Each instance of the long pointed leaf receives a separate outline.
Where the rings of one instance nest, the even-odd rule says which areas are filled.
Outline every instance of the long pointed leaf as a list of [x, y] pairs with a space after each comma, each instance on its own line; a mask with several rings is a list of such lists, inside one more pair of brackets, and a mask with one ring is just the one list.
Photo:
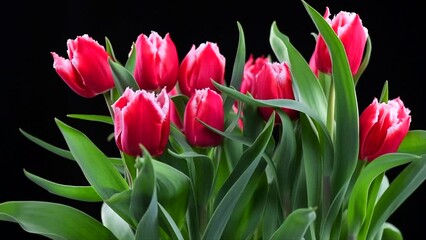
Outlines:
[[369, 232], [367, 239], [374, 236], [380, 228], [390, 216], [426, 179], [426, 156], [424, 155], [420, 158], [416, 158], [392, 181], [390, 185], [379, 199], [375, 208], [374, 211]]
[[25, 176], [35, 183], [41, 187], [54, 194], [60, 196], [81, 201], [94, 202], [99, 202], [103, 200], [97, 193], [92, 186], [76, 186], [60, 184], [44, 179], [29, 172], [25, 170], [24, 171]]
[[11, 202], [5, 202], [0, 204], [0, 220], [7, 221], [17, 222], [25, 231], [41, 235], [51, 239], [61, 240], [66, 239], [104, 240], [112, 240], [117, 239], [112, 233], [98, 221], [89, 215], [81, 211], [69, 206], [55, 203], [34, 201], [15, 201]]
[[57, 147], [42, 140], [28, 133], [22, 129], [19, 129], [22, 134], [27, 138], [36, 144], [51, 152], [56, 154], [60, 156], [70, 160], [74, 160], [74, 158], [71, 153], [70, 151]]
[[86, 178], [90, 184], [97, 192], [101, 196], [103, 200], [107, 200], [115, 194], [123, 191], [129, 188], [123, 177], [105, 155], [105, 154], [98, 149], [90, 139], [81, 132], [69, 126], [57, 119], [55, 119], [57, 124], [63, 135], [71, 152], [78, 163]]
[[400, 153], [394, 153], [380, 156], [366, 166], [360, 174], [352, 190], [348, 205], [348, 234], [351, 236], [357, 236], [360, 229], [366, 216], [367, 205], [368, 197], [370, 186], [379, 175], [390, 169], [410, 162], [414, 159], [419, 157], [415, 155]]

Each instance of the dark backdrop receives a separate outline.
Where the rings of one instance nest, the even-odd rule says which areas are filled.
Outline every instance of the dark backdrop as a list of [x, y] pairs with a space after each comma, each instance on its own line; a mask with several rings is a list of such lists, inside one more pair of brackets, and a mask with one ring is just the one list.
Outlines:
[[[66, 184], [86, 184], [84, 178], [76, 165], [61, 159], [33, 144], [20, 134], [19, 128], [58, 146], [66, 146], [54, 122], [54, 118], [60, 119], [84, 132], [97, 143], [103, 144], [107, 153], [114, 154], [114, 147], [104, 143], [111, 128], [91, 128], [92, 124], [87, 124], [67, 118], [68, 113], [107, 113], [103, 98], [85, 99], [79, 97], [70, 90], [54, 71], [51, 50], [66, 56], [66, 40], [87, 33], [104, 45], [106, 36], [111, 41], [118, 59], [125, 62], [131, 45], [140, 33], [149, 34], [152, 29], [162, 35], [169, 32], [178, 48], [180, 60], [193, 45], [208, 41], [217, 42], [228, 63], [227, 79], [231, 78], [229, 67], [234, 60], [238, 38], [237, 21], [241, 23], [244, 30], [248, 53], [258, 55], [272, 53], [268, 41], [270, 25], [275, 21], [282, 32], [286, 34], [301, 53], [308, 59], [313, 49], [314, 41], [310, 33], [316, 31], [301, 1], [263, 1], [254, 3], [229, 1], [225, 4], [214, 1], [200, 1], [195, 3], [172, 1], [151, 1], [147, 4], [140, 1], [97, 1], [56, 1], [48, 4], [42, 1], [24, 2], [14, 1], [3, 7], [2, 23], [2, 63], [1, 67], [2, 99], [1, 106], [2, 134], [0, 169], [0, 202], [14, 200], [37, 200], [61, 202], [77, 207], [99, 218], [98, 204], [84, 204], [54, 196], [35, 185], [23, 175], [23, 169], [48, 179]], [[373, 48], [370, 64], [358, 84], [359, 108], [362, 109], [380, 94], [384, 81], [389, 80], [391, 98], [399, 96], [412, 111], [411, 129], [426, 129], [424, 83], [424, 42], [421, 36], [425, 22], [420, 11], [420, 3], [395, 3], [391, 1], [381, 4], [368, 1], [306, 1], [322, 14], [329, 5], [332, 15], [341, 10], [358, 13], [369, 31]], [[391, 220], [403, 233], [407, 239], [417, 239], [424, 234], [424, 217], [426, 213], [426, 187], [424, 183], [392, 216]], [[34, 239], [38, 236], [24, 232], [16, 223], [0, 222], [1, 235], [15, 236], [8, 239]]]

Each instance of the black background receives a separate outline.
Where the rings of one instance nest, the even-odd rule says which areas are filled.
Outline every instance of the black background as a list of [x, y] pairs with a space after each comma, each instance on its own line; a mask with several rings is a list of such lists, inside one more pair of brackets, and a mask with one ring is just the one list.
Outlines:
[[[164, 36], [168, 31], [178, 48], [179, 58], [183, 58], [192, 45], [208, 41], [216, 42], [227, 61], [227, 79], [229, 79], [238, 41], [237, 20], [241, 23], [245, 34], [247, 53], [258, 55], [272, 53], [268, 40], [271, 23], [276, 20], [279, 29], [288, 36], [295, 47], [308, 59], [313, 50], [314, 41], [310, 33], [316, 31], [301, 1], [275, 1], [245, 2], [229, 1], [225, 4], [215, 1], [201, 1], [193, 3], [186, 1], [110, 1], [50, 1], [10, 2], [1, 15], [2, 33], [2, 62], [1, 66], [2, 100], [1, 104], [2, 134], [0, 169], [0, 202], [15, 200], [37, 200], [58, 202], [75, 206], [99, 218], [99, 204], [82, 203], [55, 196], [38, 187], [23, 175], [23, 169], [50, 180], [65, 184], [86, 185], [85, 179], [76, 164], [59, 158], [30, 142], [19, 132], [19, 128], [60, 147], [65, 147], [61, 134], [55, 124], [55, 117], [84, 132], [108, 154], [116, 154], [114, 143], [105, 144], [106, 137], [112, 131], [112, 127], [78, 121], [65, 117], [70, 113], [108, 113], [102, 95], [91, 99], [83, 99], [72, 92], [54, 71], [51, 50], [66, 57], [66, 41], [87, 33], [103, 45], [107, 36], [119, 60], [125, 62], [132, 43], [140, 33], [148, 34], [153, 30]], [[326, 5], [334, 15], [340, 10], [358, 13], [369, 31], [373, 47], [370, 64], [358, 84], [357, 89], [359, 110], [361, 110], [380, 94], [384, 81], [389, 80], [390, 98], [400, 96], [411, 112], [412, 118], [411, 129], [426, 129], [425, 109], [424, 64], [425, 51], [423, 34], [425, 22], [421, 13], [420, 3], [388, 1], [384, 4], [374, 3], [370, 1], [306, 1], [323, 15]], [[424, 233], [426, 209], [426, 186], [424, 183], [391, 217], [390, 221], [402, 231], [406, 239], [419, 239]], [[39, 237], [25, 232], [16, 223], [0, 222], [0, 233], [8, 239], [35, 239]]]

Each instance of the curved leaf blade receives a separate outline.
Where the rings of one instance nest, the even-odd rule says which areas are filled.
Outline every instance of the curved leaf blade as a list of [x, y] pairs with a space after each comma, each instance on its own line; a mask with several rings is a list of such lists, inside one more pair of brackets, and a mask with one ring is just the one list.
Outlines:
[[300, 240], [304, 239], [304, 236], [308, 228], [313, 222], [316, 219], [315, 208], [299, 208], [292, 212], [288, 216], [280, 227], [272, 236], [269, 240], [274, 240], [289, 239]]
[[91, 202], [101, 202], [102, 199], [97, 193], [92, 186], [76, 186], [60, 184], [50, 181], [35, 175], [25, 170], [24, 171], [25, 176], [38, 185], [53, 194], [71, 199], [82, 201]]
[[426, 154], [426, 130], [410, 130], [404, 138], [400, 145], [398, 149], [398, 152], [415, 154], [417, 155], [421, 155]]
[[43, 148], [53, 153], [70, 160], [75, 160], [70, 151], [57, 147], [42, 140], [28, 133], [22, 129], [19, 129], [20, 132], [27, 138], [31, 141]]
[[117, 239], [110, 230], [105, 227], [97, 220], [85, 213], [69, 206], [55, 203], [34, 201], [15, 201], [11, 202], [5, 202], [0, 204], [0, 220], [16, 222], [26, 231], [32, 233], [42, 235], [51, 239], [56, 239], [60, 240], [67, 239], [104, 240], [113, 240]]
[[70, 150], [80, 167], [89, 183], [97, 192], [104, 201], [110, 198], [115, 194], [128, 189], [129, 187], [123, 177], [105, 154], [99, 150], [93, 142], [85, 135], [81, 132], [69, 126], [57, 119], [55, 119], [57, 124], [63, 135]]

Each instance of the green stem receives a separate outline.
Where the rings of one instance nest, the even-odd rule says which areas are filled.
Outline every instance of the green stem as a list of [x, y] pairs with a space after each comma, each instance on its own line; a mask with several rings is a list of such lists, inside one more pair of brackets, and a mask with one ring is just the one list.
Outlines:
[[113, 101], [111, 95], [112, 97], [112, 90], [108, 92], [106, 92], [103, 94], [104, 98], [105, 101], [109, 112], [111, 117], [113, 118], [111, 119], [115, 119], [112, 117], [114, 117], [113, 112], [111, 105], [113, 104]]

